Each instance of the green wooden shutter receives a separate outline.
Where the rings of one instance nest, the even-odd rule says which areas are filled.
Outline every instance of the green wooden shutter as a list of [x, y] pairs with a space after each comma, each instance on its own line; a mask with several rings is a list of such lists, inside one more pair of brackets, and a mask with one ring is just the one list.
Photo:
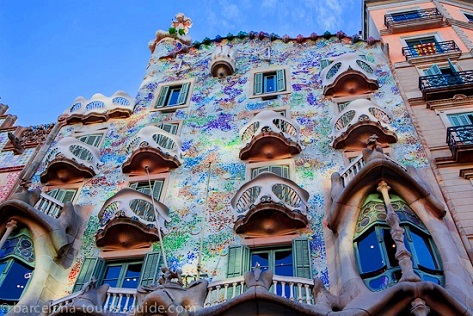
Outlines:
[[178, 124], [168, 123], [162, 123], [158, 125], [159, 128], [171, 134], [176, 135], [179, 126]]
[[89, 257], [84, 259], [84, 261], [81, 266], [79, 274], [77, 278], [74, 286], [72, 292], [76, 292], [82, 289], [83, 285], [90, 281], [91, 277], [95, 277], [100, 283], [102, 276], [103, 278], [103, 273], [105, 265], [105, 261], [101, 258], [97, 257]]
[[246, 272], [250, 270], [250, 249], [246, 246], [230, 246], [228, 253], [227, 274], [227, 278], [241, 276]]
[[182, 84], [179, 94], [178, 101], [177, 100], [177, 105], [181, 105], [186, 103], [188, 93], [190, 85], [189, 81], [188, 83], [186, 83]]
[[163, 182], [165, 181], [159, 180], [154, 180], [153, 187], [153, 198], [159, 201], [163, 186]]
[[76, 193], [76, 190], [62, 190], [64, 193], [62, 199], [60, 201], [64, 203], [72, 201]]
[[276, 74], [277, 82], [277, 91], [285, 91], [286, 89], [286, 85], [285, 70], [283, 69], [279, 69], [281, 70], [277, 70]]
[[468, 112], [464, 113], [454, 114], [448, 115], [448, 117], [453, 126], [457, 126], [472, 125], [473, 123], [473, 112]]
[[450, 59], [451, 58], [446, 59], [448, 60], [448, 63], [450, 68], [454, 74], [458, 72], [458, 69], [457, 68]]
[[293, 240], [293, 255], [295, 274], [296, 277], [301, 277], [311, 279], [312, 277], [311, 259], [310, 254], [310, 249], [309, 240], [304, 238], [297, 238]]
[[155, 107], [164, 107], [166, 104], [166, 98], [168, 95], [170, 87], [168, 86], [165, 86], [161, 87], [157, 101]]
[[262, 94], [263, 92], [263, 73], [256, 73], [254, 76], [254, 87], [253, 94], [255, 95]]
[[156, 283], [159, 273], [159, 267], [161, 252], [151, 252], [146, 254], [143, 264], [140, 281], [139, 285], [151, 285]]
[[322, 70], [328, 66], [329, 66], [331, 62], [327, 59], [321, 59], [320, 62], [320, 70]]
[[429, 76], [432, 75], [441, 75], [442, 73], [438, 65], [436, 64], [433, 65], [433, 66], [428, 69], [424, 71], [425, 75]]

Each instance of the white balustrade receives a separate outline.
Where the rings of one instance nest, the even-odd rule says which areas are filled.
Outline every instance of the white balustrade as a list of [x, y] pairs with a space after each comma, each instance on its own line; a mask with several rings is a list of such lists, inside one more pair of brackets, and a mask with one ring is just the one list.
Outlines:
[[64, 204], [58, 200], [43, 192], [41, 192], [40, 197], [40, 198], [34, 207], [45, 214], [50, 216], [54, 218], [58, 218], [63, 208]]

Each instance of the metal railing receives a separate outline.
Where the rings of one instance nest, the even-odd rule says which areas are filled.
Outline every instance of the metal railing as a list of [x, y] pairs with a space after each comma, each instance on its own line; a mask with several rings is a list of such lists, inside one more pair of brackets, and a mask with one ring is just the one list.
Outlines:
[[414, 12], [402, 14], [386, 14], [384, 17], [384, 23], [387, 28], [391, 28], [393, 26], [401, 24], [407, 24], [414, 21], [428, 21], [434, 19], [442, 19], [443, 17], [441, 13], [439, 12], [437, 8], [430, 8], [426, 9], [419, 9]]
[[444, 53], [461, 52], [460, 48], [457, 45], [452, 39], [448, 41], [438, 42], [434, 42], [404, 47], [402, 49], [402, 53], [406, 58], [407, 61], [410, 58], [424, 56], [442, 54]]
[[64, 204], [58, 200], [55, 199], [49, 195], [43, 192], [40, 194], [40, 198], [38, 201], [35, 205], [35, 209], [39, 210], [45, 214], [54, 218], [58, 218], [60, 215], [63, 208]]
[[466, 125], [462, 126], [448, 127], [447, 130], [447, 134], [446, 141], [451, 150], [458, 149], [456, 148], [467, 146], [473, 146], [473, 125]]
[[419, 89], [422, 91], [430, 89], [436, 89], [440, 88], [460, 86], [473, 85], [473, 70], [469, 70], [467, 71], [462, 71], [451, 74], [441, 74], [437, 75], [423, 76], [419, 78]]

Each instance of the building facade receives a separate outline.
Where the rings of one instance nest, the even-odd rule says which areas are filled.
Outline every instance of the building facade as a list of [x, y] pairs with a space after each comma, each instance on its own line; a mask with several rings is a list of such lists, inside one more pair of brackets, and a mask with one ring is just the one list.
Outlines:
[[[0, 283], [0, 297], [10, 314], [40, 315], [240, 315], [244, 313], [258, 315], [471, 315], [473, 291], [471, 263], [455, 218], [444, 198], [426, 148], [416, 131], [409, 108], [391, 72], [385, 44], [372, 38], [365, 40], [342, 33], [291, 37], [265, 33], [243, 32], [192, 43], [187, 33], [192, 21], [179, 13], [168, 31], [158, 31], [150, 44], [151, 58], [136, 99], [121, 90], [110, 96], [95, 94], [90, 98], [78, 97], [59, 118], [53, 142], [44, 146], [44, 154], [30, 169], [29, 187], [0, 204], [1, 226], [11, 268], [2, 271], [3, 281], [28, 275], [28, 280], [14, 298], [8, 290], [14, 283]], [[18, 227], [9, 228], [14, 220]]]

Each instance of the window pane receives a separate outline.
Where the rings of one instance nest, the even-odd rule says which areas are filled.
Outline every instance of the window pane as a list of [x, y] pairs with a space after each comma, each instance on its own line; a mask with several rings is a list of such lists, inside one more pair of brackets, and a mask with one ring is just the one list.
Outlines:
[[117, 287], [118, 283], [118, 281], [122, 267], [121, 265], [116, 265], [118, 266], [108, 266], [106, 270], [104, 278], [102, 283], [104, 284], [108, 284], [112, 287]]
[[290, 250], [285, 250], [283, 251], [276, 251], [275, 254], [275, 269], [274, 273], [277, 275], [289, 276], [293, 276], [293, 264], [292, 251]]
[[15, 301], [19, 299], [31, 276], [32, 269], [29, 267], [15, 260], [10, 267], [9, 271], [0, 287], [0, 299], [10, 301]]
[[392, 238], [389, 229], [383, 229], [383, 236], [386, 250], [389, 260], [390, 267], [395, 267], [399, 266], [398, 261], [395, 257], [396, 251], [396, 247], [395, 243]]
[[387, 288], [389, 284], [389, 278], [386, 276], [384, 275], [369, 281], [369, 285], [372, 290], [377, 291]]
[[413, 246], [418, 261], [418, 265], [434, 270], [439, 269], [435, 261], [431, 247], [427, 240], [416, 233], [411, 231]]
[[251, 256], [251, 268], [254, 268], [258, 262], [260, 265], [261, 270], [267, 270], [269, 267], [269, 253], [267, 252], [263, 252], [259, 253], [253, 253]]
[[176, 105], [178, 102], [180, 91], [180, 87], [174, 87], [176, 88], [171, 88], [169, 95], [168, 103], [166, 104], [171, 105]]
[[358, 246], [359, 262], [361, 269], [361, 273], [366, 273], [376, 271], [380, 269], [385, 265], [379, 245], [379, 243], [374, 230], [372, 230], [369, 234], [365, 236], [358, 242]]
[[126, 272], [124, 278], [122, 286], [124, 288], [137, 288], [141, 273], [142, 264], [140, 263], [137, 263], [133, 264], [129, 264]]
[[7, 265], [7, 262], [1, 262], [0, 265], [0, 277], [1, 275], [4, 271]]
[[274, 92], [276, 89], [276, 78], [275, 74], [266, 74], [265, 73], [263, 83], [264, 81], [263, 88], [264, 92], [268, 93], [269, 92]]

